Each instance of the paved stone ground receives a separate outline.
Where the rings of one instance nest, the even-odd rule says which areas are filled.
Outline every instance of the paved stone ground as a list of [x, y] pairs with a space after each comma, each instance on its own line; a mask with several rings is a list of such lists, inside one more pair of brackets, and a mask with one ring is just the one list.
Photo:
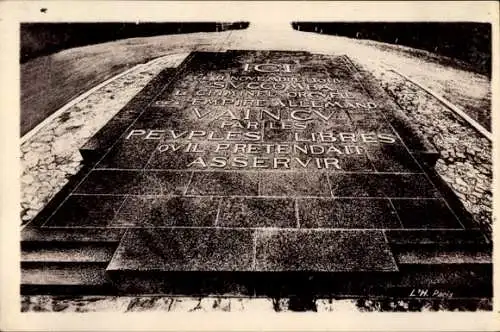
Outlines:
[[[67, 178], [79, 171], [81, 158], [78, 148], [110, 119], [144, 86], [165, 67], [176, 67], [188, 54], [183, 53], [163, 57], [140, 66], [92, 94], [60, 115], [21, 146], [22, 180], [21, 220], [25, 223], [32, 219], [67, 182]], [[347, 46], [343, 51], [367, 67], [378, 78], [385, 89], [393, 95], [409, 116], [440, 152], [441, 156], [436, 166], [437, 171], [455, 191], [464, 205], [479, 223], [490, 227], [492, 206], [491, 181], [491, 144], [432, 97], [399, 76], [384, 69], [380, 61], [361, 53], [350, 54]], [[141, 297], [92, 297], [72, 298], [41, 296], [22, 296], [22, 311], [68, 311], [77, 312], [110, 310], [120, 312], [146, 310], [191, 311], [195, 310], [210, 311], [271, 310], [279, 311], [300, 310], [300, 306], [287, 300], [259, 299], [225, 299], [205, 298], [201, 299], [162, 297], [155, 298]], [[356, 310], [363, 311], [414, 311], [491, 309], [491, 301], [479, 299], [472, 309], [460, 303], [451, 305], [447, 301], [435, 300], [422, 301], [358, 300], [316, 300], [313, 310], [322, 311]], [[282, 35], [272, 43], [261, 42], [255, 34], [244, 43], [242, 35], [247, 32], [241, 32], [233, 42], [227, 37], [224, 47], [233, 48], [252, 49], [246, 44], [257, 45], [253, 48], [296, 49], [304, 49], [290, 42], [290, 38]], [[334, 52], [343, 45], [332, 46], [324, 43], [327, 36], [319, 36], [311, 52]], [[467, 73], [462, 74], [450, 69], [449, 80], [459, 77], [460, 84], [467, 80]], [[435, 74], [431, 65], [426, 63], [427, 69], [419, 73]], [[403, 59], [401, 63], [408, 65], [409, 60]], [[416, 71], [414, 67], [406, 66], [410, 71]]]

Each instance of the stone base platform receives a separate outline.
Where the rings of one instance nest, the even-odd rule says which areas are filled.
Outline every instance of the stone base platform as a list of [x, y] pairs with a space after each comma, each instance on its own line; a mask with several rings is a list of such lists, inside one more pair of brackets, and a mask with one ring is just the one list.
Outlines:
[[366, 72], [345, 56], [335, 57], [298, 52], [256, 51], [230, 51], [222, 53], [194, 52], [176, 69], [161, 73], [81, 149], [85, 166], [22, 232], [22, 294], [143, 294], [335, 297], [384, 296], [393, 297], [490, 297], [492, 293], [491, 241], [474, 222], [457, 199], [432, 169], [437, 155], [431, 145], [416, 133], [402, 112]]

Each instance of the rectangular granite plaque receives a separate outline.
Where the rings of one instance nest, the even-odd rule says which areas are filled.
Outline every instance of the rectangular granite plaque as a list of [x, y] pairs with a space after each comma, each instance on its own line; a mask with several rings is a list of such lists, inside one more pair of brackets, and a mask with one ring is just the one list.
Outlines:
[[83, 180], [42, 226], [47, 229], [60, 228], [127, 229], [107, 267], [108, 274], [124, 279], [128, 273], [157, 272], [311, 272], [396, 273], [399, 268], [387, 239], [386, 231], [464, 230], [464, 226], [430, 179], [408, 142], [415, 142], [415, 137], [401, 137], [395, 127], [394, 115], [386, 96], [376, 91], [347, 57], [319, 55], [302, 52], [256, 51], [228, 51], [221, 53], [194, 52], [180, 67], [171, 81], [158, 83], [156, 94], [136, 108], [126, 127], [108, 144]]

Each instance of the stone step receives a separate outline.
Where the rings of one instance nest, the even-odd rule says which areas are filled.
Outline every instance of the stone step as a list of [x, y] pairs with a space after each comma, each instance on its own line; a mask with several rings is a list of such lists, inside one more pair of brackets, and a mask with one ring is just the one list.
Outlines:
[[397, 266], [381, 231], [373, 230], [334, 230], [284, 229], [264, 228], [255, 230], [247, 228], [223, 228], [207, 227], [187, 228], [177, 227], [175, 228], [142, 228], [130, 229], [122, 239], [107, 269], [109, 273], [120, 274], [129, 271], [147, 271], [164, 272], [187, 271], [214, 272], [282, 272], [286, 271], [339, 272], [397, 272]]
[[22, 264], [30, 262], [34, 263], [39, 262], [95, 262], [108, 263], [111, 259], [117, 245], [114, 243], [50, 243], [49, 246], [44, 247], [38, 246], [40, 245], [31, 246], [24, 244], [21, 253], [21, 262]]
[[[463, 259], [453, 264], [436, 264], [427, 258], [421, 258], [421, 262], [406, 256], [403, 264], [398, 264], [398, 255], [394, 256], [379, 231], [283, 230], [256, 231], [253, 235], [247, 230], [198, 228], [200, 229], [137, 229], [128, 233], [123, 239], [107, 270], [109, 275], [121, 292], [134, 294], [147, 293], [190, 294], [206, 295], [211, 294], [233, 294], [245, 296], [295, 294], [302, 292], [311, 294], [361, 296], [367, 294], [381, 296], [388, 294], [396, 296], [408, 296], [414, 288], [431, 289], [437, 288], [465, 296], [476, 296], [475, 292], [488, 296], [491, 292], [491, 264], [481, 255], [481, 260]], [[448, 239], [447, 235], [427, 234], [428, 238], [434, 238], [434, 243]], [[413, 233], [413, 238], [407, 236], [406, 241], [415, 242], [417, 237]], [[425, 241], [421, 233], [420, 242]], [[398, 237], [393, 234], [393, 240]]]
[[491, 252], [474, 250], [465, 250], [461, 248], [440, 250], [438, 249], [427, 249], [422, 248], [414, 250], [409, 249], [393, 252], [398, 265], [405, 264], [481, 264], [492, 264], [492, 257]]
[[451, 245], [455, 246], [480, 245], [487, 246], [491, 244], [491, 241], [484, 233], [479, 230], [429, 230], [423, 229], [421, 230], [386, 230], [385, 233], [388, 243], [392, 245], [401, 246], [411, 246], [434, 245]]
[[276, 294], [311, 293], [320, 296], [376, 296], [401, 297], [410, 296], [412, 289], [446, 290], [453, 292], [456, 297], [492, 296], [492, 266], [487, 264], [459, 264], [452, 266], [426, 265], [402, 265], [397, 273], [385, 274], [376, 273], [312, 274], [281, 275], [277, 274], [270, 276], [263, 275], [255, 277], [254, 282], [261, 286], [256, 289], [256, 294]]
[[41, 263], [39, 264], [27, 264], [30, 266], [22, 266], [22, 272], [21, 283], [27, 285], [101, 285], [109, 282], [105, 274], [105, 264], [101, 263], [77, 263], [73, 264], [57, 263]]
[[107, 263], [51, 263], [40, 262], [36, 263], [23, 263], [21, 269], [21, 294], [48, 294], [52, 295], [65, 294], [87, 294], [107, 294], [116, 293], [106, 275], [105, 270]]
[[108, 294], [112, 295], [137, 294], [159, 294], [182, 295], [279, 296], [299, 295], [356, 297], [361, 296], [392, 296], [401, 297], [416, 296], [414, 292], [436, 294], [452, 293], [456, 297], [492, 296], [492, 264], [421, 265], [417, 264], [401, 265], [399, 272], [335, 272], [331, 273], [305, 272], [229, 272], [130, 270], [124, 270], [117, 274], [112, 271], [105, 272], [106, 263], [39, 263], [22, 263], [22, 294], [80, 294]]
[[105, 270], [123, 234], [126, 229], [79, 229], [57, 228], [37, 228], [28, 226], [21, 231], [21, 294], [113, 294], [117, 291], [112, 287], [106, 275]]
[[32, 247], [38, 245], [45, 247], [50, 243], [66, 243], [70, 242], [83, 243], [118, 243], [126, 230], [122, 228], [107, 229], [89, 228], [60, 228], [54, 227], [49, 228], [27, 227], [21, 231], [21, 244], [23, 248], [28, 246]]
[[398, 265], [405, 264], [428, 264], [432, 265], [439, 264], [492, 264], [492, 252], [490, 240], [480, 230], [417, 230], [413, 231], [397, 230], [387, 230], [385, 233]]
[[364, 272], [360, 273], [350, 272], [334, 272], [330, 273], [306, 272], [212, 272], [190, 271], [123, 271], [119, 275], [110, 272], [109, 276], [121, 294], [162, 294], [200, 296], [210, 295], [245, 296], [277, 296], [304, 295], [321, 297], [340, 296], [346, 297], [379, 296], [410, 297], [413, 290], [428, 290], [429, 295], [436, 293], [453, 293], [453, 297], [465, 297], [492, 296], [492, 268], [490, 264], [458, 264], [453, 266], [425, 265], [404, 265], [399, 272]]
[[318, 273], [290, 272], [247, 273], [207, 272], [194, 271], [187, 272], [128, 271], [117, 278], [105, 274], [103, 264], [47, 264], [43, 266], [22, 266], [21, 294], [71, 294], [75, 295], [102, 294], [117, 295], [158, 294], [199, 296], [210, 295], [245, 296], [288, 296], [292, 295], [357, 297], [362, 296], [383, 296], [406, 297], [417, 296], [423, 292], [428, 296], [441, 297], [435, 294], [452, 293], [454, 297], [492, 297], [492, 268], [490, 264], [458, 264], [451, 268], [439, 266], [406, 265], [397, 273]]

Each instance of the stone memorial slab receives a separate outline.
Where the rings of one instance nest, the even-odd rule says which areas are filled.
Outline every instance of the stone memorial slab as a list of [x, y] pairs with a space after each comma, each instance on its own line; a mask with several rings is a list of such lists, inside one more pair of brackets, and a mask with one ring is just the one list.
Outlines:
[[[483, 265], [487, 262], [484, 255], [461, 258], [449, 250], [457, 246], [463, 254], [473, 245], [488, 246], [477, 233], [470, 233], [461, 221], [462, 215], [448, 204], [446, 195], [437, 188], [430, 175], [428, 143], [406, 126], [400, 110], [366, 73], [345, 56], [318, 55], [304, 52], [260, 51], [228, 51], [219, 53], [193, 52], [175, 72], [162, 73], [81, 149], [87, 165], [68, 194], [50, 205], [39, 219], [23, 231], [24, 245], [31, 250], [41, 243], [72, 243], [66, 248], [107, 248], [95, 263], [96, 275], [105, 276], [95, 282], [111, 292], [192, 294], [216, 292], [219, 286], [231, 293], [231, 287], [251, 295], [259, 294], [272, 285], [280, 289], [308, 284], [316, 291], [326, 285], [335, 294], [360, 296], [375, 292], [404, 293], [411, 284], [415, 287], [425, 284], [425, 276], [439, 273], [426, 266], [451, 261], [471, 263], [471, 257], [480, 257]], [[31, 259], [22, 266], [30, 282], [24, 289], [36, 289], [31, 276], [40, 272]], [[466, 275], [461, 264], [450, 264], [452, 275]], [[70, 267], [68, 281], [74, 282], [75, 267]], [[97, 243], [90, 246], [93, 231]], [[102, 256], [110, 259], [103, 265]]]
[[219, 228], [183, 228], [179, 229], [167, 228], [138, 228], [126, 233], [113, 259], [108, 266], [107, 271], [124, 270], [147, 271], [155, 270], [166, 271], [248, 271], [252, 269], [253, 261], [253, 240], [251, 231]]

